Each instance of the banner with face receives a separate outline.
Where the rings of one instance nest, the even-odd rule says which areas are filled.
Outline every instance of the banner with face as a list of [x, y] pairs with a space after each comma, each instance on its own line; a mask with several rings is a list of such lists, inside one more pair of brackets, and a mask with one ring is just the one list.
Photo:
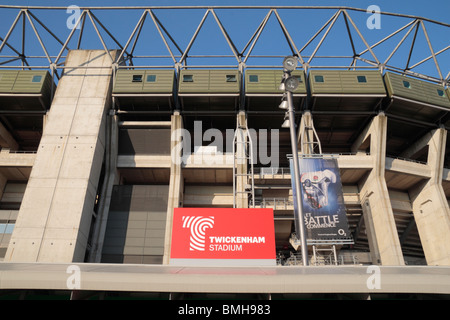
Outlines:
[[[339, 170], [336, 159], [314, 158], [304, 158], [300, 157], [299, 164], [301, 195], [301, 202], [305, 228], [308, 240], [321, 240], [346, 239], [350, 238], [344, 202]], [[299, 234], [300, 222], [297, 205], [293, 165], [292, 159], [290, 160], [296, 224], [296, 228], [297, 234]]]

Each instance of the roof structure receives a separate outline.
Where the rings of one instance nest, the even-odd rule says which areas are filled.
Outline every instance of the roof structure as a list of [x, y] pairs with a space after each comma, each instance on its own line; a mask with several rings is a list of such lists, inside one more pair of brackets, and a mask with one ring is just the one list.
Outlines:
[[[450, 45], [443, 40], [449, 38], [450, 24], [421, 17], [356, 8], [331, 6], [224, 6], [204, 7], [200, 6], [146, 7], [48, 7], [31, 6], [25, 7], [2, 5], [0, 11], [13, 18], [10, 25], [3, 25], [0, 48], [0, 67], [49, 68], [57, 72], [62, 68], [67, 50], [84, 48], [93, 44], [106, 50], [119, 49], [123, 64], [117, 67], [170, 67], [178, 69], [190, 67], [233, 67], [240, 68], [265, 67], [279, 67], [280, 59], [288, 55], [296, 55], [304, 70], [328, 67], [350, 69], [370, 68], [401, 73], [449, 86], [450, 74], [444, 62], [449, 53]], [[369, 24], [374, 15], [378, 15], [383, 23], [383, 33], [376, 33], [377, 39]], [[170, 20], [180, 18], [187, 23], [183, 31]], [[426, 48], [427, 55], [416, 57], [418, 48]], [[130, 14], [125, 19], [119, 15], [125, 11]], [[121, 18], [120, 28], [113, 22]], [[47, 19], [50, 12], [52, 19]]]

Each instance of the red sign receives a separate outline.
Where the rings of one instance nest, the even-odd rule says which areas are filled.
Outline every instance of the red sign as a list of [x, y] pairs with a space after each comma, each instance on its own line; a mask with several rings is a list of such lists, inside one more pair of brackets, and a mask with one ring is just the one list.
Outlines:
[[171, 264], [178, 264], [202, 261], [209, 265], [212, 259], [239, 260], [245, 264], [259, 265], [275, 264], [275, 242], [273, 209], [245, 209], [223, 208], [175, 208], [174, 212], [171, 249]]

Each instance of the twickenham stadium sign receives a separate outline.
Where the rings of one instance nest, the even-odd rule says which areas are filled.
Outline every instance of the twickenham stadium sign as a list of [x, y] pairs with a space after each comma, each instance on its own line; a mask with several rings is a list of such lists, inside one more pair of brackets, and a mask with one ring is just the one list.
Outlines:
[[276, 263], [273, 209], [246, 209], [224, 208], [174, 208], [170, 264], [175, 265], [251, 265], [272, 266]]

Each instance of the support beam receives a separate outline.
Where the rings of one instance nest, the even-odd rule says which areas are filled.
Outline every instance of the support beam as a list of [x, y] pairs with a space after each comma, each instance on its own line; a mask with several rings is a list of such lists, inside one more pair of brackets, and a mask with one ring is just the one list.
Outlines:
[[239, 112], [237, 116], [236, 141], [235, 151], [236, 155], [236, 177], [234, 177], [236, 185], [236, 192], [235, 196], [236, 208], [248, 208], [248, 195], [245, 191], [248, 184], [249, 183], [247, 173], [247, 164], [246, 153], [251, 151], [246, 149], [248, 145], [247, 136], [247, 127], [246, 123], [247, 121], [245, 112]]
[[171, 159], [169, 185], [169, 189], [167, 211], [166, 226], [164, 248], [163, 264], [169, 264], [170, 258], [173, 218], [174, 208], [182, 207], [183, 199], [183, 191], [184, 187], [183, 183], [182, 162], [173, 160], [180, 160], [182, 156], [182, 149], [178, 148], [183, 138], [180, 130], [183, 129], [183, 123], [182, 116], [176, 111], [171, 118]]
[[371, 123], [363, 132], [353, 145], [352, 150], [360, 150], [362, 145], [366, 145], [367, 139], [370, 139], [370, 155], [372, 159], [372, 169], [368, 176], [360, 183], [359, 188], [365, 223], [368, 234], [369, 244], [371, 250], [371, 254], [374, 264], [391, 265], [404, 265], [404, 261], [394, 217], [393, 211], [385, 179], [385, 162], [386, 146], [387, 118], [383, 113], [373, 118]]
[[[24, 196], [17, 220], [4, 261], [17, 262], [50, 262], [67, 263], [84, 261], [91, 224], [105, 148], [105, 118], [110, 105], [111, 85], [111, 64], [110, 55], [115, 56], [116, 50], [107, 54], [102, 50], [72, 50], [67, 57], [64, 75], [60, 81], [51, 108]], [[79, 66], [88, 66], [94, 69], [79, 68]]]
[[436, 129], [427, 134], [420, 142], [427, 142], [428, 148], [428, 163], [431, 173], [431, 179], [409, 191], [412, 202], [414, 217], [428, 265], [450, 265], [450, 212], [448, 203], [442, 185], [443, 165], [444, 161], [447, 133], [446, 129]]

